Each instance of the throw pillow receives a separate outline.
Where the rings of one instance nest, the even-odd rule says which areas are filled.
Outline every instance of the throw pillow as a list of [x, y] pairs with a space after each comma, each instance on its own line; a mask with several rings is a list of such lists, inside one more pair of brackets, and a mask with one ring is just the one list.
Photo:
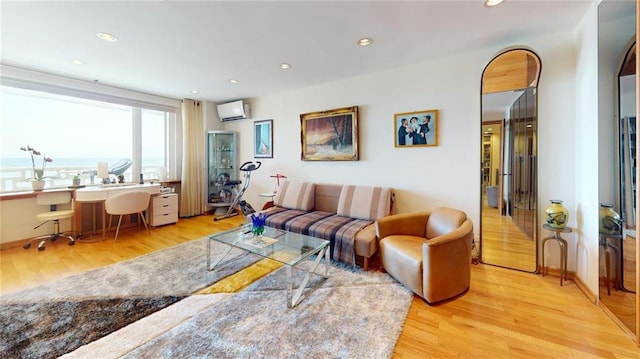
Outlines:
[[274, 199], [274, 205], [281, 207], [306, 211], [313, 209], [315, 204], [315, 185], [314, 183], [294, 181], [285, 181], [280, 187]]
[[391, 188], [345, 185], [342, 189], [339, 199], [337, 211], [337, 215], [360, 219], [371, 220], [376, 220], [390, 213], [391, 192]]

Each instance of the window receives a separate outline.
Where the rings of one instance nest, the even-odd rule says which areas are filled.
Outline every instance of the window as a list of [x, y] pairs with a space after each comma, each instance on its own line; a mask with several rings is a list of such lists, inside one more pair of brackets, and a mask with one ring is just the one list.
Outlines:
[[[69, 186], [74, 175], [81, 174], [81, 184], [100, 183], [96, 176], [98, 162], [108, 162], [110, 166], [128, 159], [131, 164], [123, 173], [125, 182], [138, 182], [141, 172], [146, 179], [165, 179], [167, 172], [174, 167], [168, 154], [176, 145], [168, 140], [176, 137], [168, 134], [171, 122], [176, 120], [175, 111], [159, 110], [55, 94], [6, 86], [1, 86], [0, 94], [0, 191], [6, 191], [30, 189], [30, 184], [25, 180], [33, 176], [31, 158], [19, 148], [29, 145], [54, 160], [46, 165], [45, 175], [48, 181], [47, 188]], [[112, 174], [110, 180], [117, 181], [116, 176]]]

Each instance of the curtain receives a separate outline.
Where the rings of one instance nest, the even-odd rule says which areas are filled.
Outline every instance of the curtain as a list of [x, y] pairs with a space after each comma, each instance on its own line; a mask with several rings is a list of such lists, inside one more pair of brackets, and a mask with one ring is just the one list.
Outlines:
[[204, 190], [205, 172], [204, 168], [205, 164], [205, 149], [203, 117], [200, 102], [184, 99], [182, 105], [183, 137], [183, 160], [181, 182], [181, 189], [180, 212], [182, 217], [189, 217], [202, 214], [206, 211], [205, 195]]

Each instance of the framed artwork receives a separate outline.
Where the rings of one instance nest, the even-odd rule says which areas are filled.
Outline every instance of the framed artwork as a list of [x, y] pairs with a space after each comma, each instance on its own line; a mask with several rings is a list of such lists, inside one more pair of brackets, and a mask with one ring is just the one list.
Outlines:
[[254, 121], [254, 158], [273, 158], [273, 120], [263, 120], [261, 121]]
[[414, 147], [437, 146], [438, 120], [438, 110], [425, 110], [421, 111], [409, 112], [394, 114], [394, 147]]
[[301, 142], [302, 148], [301, 159], [307, 161], [356, 161], [359, 159], [358, 150], [358, 129], [357, 125], [358, 119], [358, 106], [353, 106], [325, 111], [308, 113], [300, 115], [301, 127]]

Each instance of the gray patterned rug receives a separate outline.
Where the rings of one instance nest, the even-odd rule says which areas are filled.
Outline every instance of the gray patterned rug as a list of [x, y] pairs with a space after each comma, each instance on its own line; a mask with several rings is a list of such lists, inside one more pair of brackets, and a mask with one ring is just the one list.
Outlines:
[[0, 297], [0, 351], [2, 357], [47, 358], [69, 353], [64, 357], [77, 358], [246, 358], [359, 357], [382, 358], [391, 356], [411, 302], [412, 294], [385, 274], [368, 272], [355, 268], [332, 268], [331, 278], [294, 309], [287, 308], [283, 268], [236, 294], [191, 295], [196, 291], [256, 261], [258, 257], [236, 253], [239, 259], [215, 272], [205, 271], [206, 241], [201, 239], [148, 255], [16, 293]]

